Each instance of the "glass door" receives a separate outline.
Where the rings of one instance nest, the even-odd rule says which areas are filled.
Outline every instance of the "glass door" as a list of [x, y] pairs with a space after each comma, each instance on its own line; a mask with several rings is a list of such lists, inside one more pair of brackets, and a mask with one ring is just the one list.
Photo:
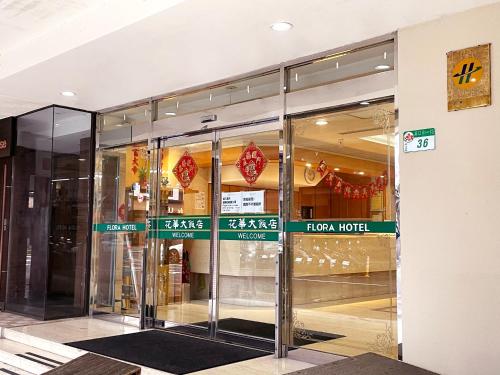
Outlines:
[[158, 154], [158, 181], [155, 213], [151, 220], [151, 232], [155, 240], [152, 248], [155, 253], [155, 290], [156, 320], [169, 329], [191, 334], [207, 335], [210, 320], [209, 307], [211, 277], [210, 273], [211, 253], [212, 163], [213, 133], [200, 136], [176, 138], [162, 141]]
[[149, 158], [146, 144], [133, 144], [120, 147], [99, 150], [96, 155], [94, 218], [91, 303], [93, 315], [115, 315], [139, 318], [141, 313], [143, 277], [143, 256], [146, 244], [146, 222], [149, 209]]
[[259, 127], [249, 127], [219, 133], [219, 179], [217, 188], [218, 192], [218, 285], [217, 336], [228, 332], [270, 340], [275, 340], [275, 319], [276, 265], [278, 249], [280, 171], [280, 130], [273, 130], [273, 125], [264, 125]]
[[395, 169], [396, 132], [393, 101], [385, 101], [356, 104], [349, 108], [293, 117], [290, 122], [292, 141], [292, 169], [290, 213], [291, 221], [286, 223], [287, 240], [290, 250], [292, 296], [290, 345], [348, 356], [374, 352], [393, 358], [398, 356], [397, 333], [396, 274]]

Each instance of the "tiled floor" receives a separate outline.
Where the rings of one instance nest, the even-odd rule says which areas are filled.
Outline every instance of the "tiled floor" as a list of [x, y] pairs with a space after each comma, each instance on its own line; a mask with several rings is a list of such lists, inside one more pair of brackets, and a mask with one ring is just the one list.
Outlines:
[[[18, 327], [11, 329], [14, 331], [56, 342], [61, 343], [109, 336], [137, 332], [137, 328], [131, 326], [119, 324], [103, 320], [86, 318], [72, 319]], [[275, 359], [272, 355], [235, 363], [198, 372], [195, 374], [265, 374], [274, 375], [283, 374], [311, 367], [315, 365], [340, 359], [340, 357], [333, 356], [326, 354], [315, 352], [310, 355], [310, 351], [298, 349], [289, 358], [279, 359]], [[155, 375], [160, 372], [154, 371]]]
[[43, 321], [36, 320], [31, 318], [19, 315], [9, 313], [5, 312], [0, 312], [0, 327], [4, 328], [8, 328], [21, 326], [32, 325], [43, 323]]

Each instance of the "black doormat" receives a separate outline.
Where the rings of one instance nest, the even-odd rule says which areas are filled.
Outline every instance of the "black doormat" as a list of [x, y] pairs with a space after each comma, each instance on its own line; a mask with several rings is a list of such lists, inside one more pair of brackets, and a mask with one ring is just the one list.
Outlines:
[[[227, 318], [219, 320], [218, 325], [218, 329], [221, 330], [259, 337], [270, 340], [274, 340], [275, 332], [275, 326], [272, 324], [235, 318]], [[341, 338], [346, 336], [336, 334], [303, 329], [299, 330], [295, 330], [296, 336], [294, 339], [294, 346], [301, 346], [329, 340]], [[189, 330], [193, 331], [193, 329], [186, 326], [170, 328], [170, 329], [188, 333]], [[194, 323], [195, 326], [206, 327], [208, 326], [208, 322], [204, 322]], [[219, 331], [218, 336], [224, 334]]]
[[136, 333], [68, 343], [67, 345], [99, 354], [175, 374], [184, 374], [268, 355], [270, 352], [263, 351], [185, 335], [157, 330], [150, 330]]

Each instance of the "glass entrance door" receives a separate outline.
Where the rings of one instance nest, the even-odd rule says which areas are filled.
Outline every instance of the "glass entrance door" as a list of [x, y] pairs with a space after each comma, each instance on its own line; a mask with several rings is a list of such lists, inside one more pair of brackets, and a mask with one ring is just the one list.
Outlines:
[[278, 216], [280, 179], [279, 154], [280, 133], [271, 126], [242, 128], [192, 137], [174, 138], [162, 141], [158, 154], [158, 181], [156, 205], [157, 211], [151, 219], [151, 232], [155, 240], [155, 278], [156, 320], [166, 328], [191, 334], [204, 335], [231, 341], [235, 334], [274, 340], [275, 302], [275, 275], [279, 222]]
[[158, 175], [156, 207], [156, 213], [151, 219], [151, 229], [156, 240], [154, 245], [156, 268], [155, 292], [156, 306], [156, 320], [166, 322], [167, 327], [173, 324], [182, 326], [174, 328], [184, 332], [203, 335], [207, 335], [210, 318], [209, 304], [211, 279], [210, 275], [211, 247], [211, 200], [213, 135], [209, 134], [202, 136], [168, 140], [162, 142], [158, 155]]
[[94, 220], [93, 244], [91, 305], [93, 315], [116, 315], [140, 318], [142, 304], [143, 256], [146, 244], [146, 222], [149, 205], [148, 183], [149, 179], [149, 161], [146, 144], [136, 144], [97, 151], [96, 158]]
[[280, 131], [276, 130], [257, 132], [253, 129], [245, 128], [237, 130], [221, 132], [219, 136], [220, 160], [219, 203], [218, 254], [219, 258], [218, 277], [218, 315], [217, 327], [219, 332], [231, 332], [271, 340], [275, 339], [275, 308], [276, 258], [278, 251], [280, 164], [279, 152], [280, 138]]

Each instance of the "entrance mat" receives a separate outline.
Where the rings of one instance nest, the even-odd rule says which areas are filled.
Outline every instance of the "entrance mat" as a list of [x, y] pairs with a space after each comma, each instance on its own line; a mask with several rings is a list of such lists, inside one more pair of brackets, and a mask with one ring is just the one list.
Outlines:
[[[274, 340], [275, 330], [275, 326], [272, 324], [235, 318], [228, 318], [219, 320], [218, 325], [219, 330], [228, 331], [241, 334], [259, 337], [270, 340]], [[329, 340], [341, 338], [346, 336], [303, 329], [299, 330], [295, 330], [296, 336], [294, 339], [294, 346], [301, 346]], [[179, 331], [192, 329], [186, 326], [182, 326], [180, 327], [169, 328], [172, 330], [177, 330]], [[194, 323], [195, 326], [206, 327], [208, 326], [208, 322], [204, 322]], [[219, 337], [222, 333], [218, 333]]]
[[367, 353], [326, 364], [305, 369], [290, 373], [289, 375], [328, 375], [332, 374], [345, 375], [439, 375], [412, 365], [372, 353]]
[[184, 374], [268, 355], [268, 352], [184, 335], [178, 333], [155, 330], [134, 333], [89, 340], [67, 343], [70, 346], [159, 370], [175, 374]]
[[[266, 351], [271, 354], [274, 353], [274, 341], [268, 340], [267, 339], [242, 336], [237, 333], [225, 332], [219, 331], [215, 340], [219, 341], [248, 347]], [[206, 338], [208, 335], [207, 322], [202, 322], [195, 325], [187, 325], [171, 327], [167, 328], [166, 331], [177, 332]]]

